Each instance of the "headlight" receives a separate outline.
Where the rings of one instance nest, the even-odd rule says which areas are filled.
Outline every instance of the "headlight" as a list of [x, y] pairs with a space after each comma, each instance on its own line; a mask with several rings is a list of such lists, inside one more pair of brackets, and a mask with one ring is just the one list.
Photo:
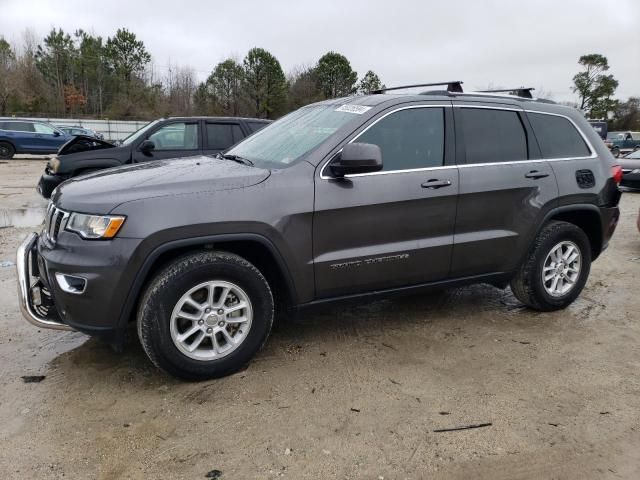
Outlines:
[[86, 239], [109, 239], [115, 236], [123, 224], [126, 217], [122, 216], [107, 216], [89, 215], [77, 213], [72, 213], [69, 218], [66, 227], [67, 230], [77, 233]]
[[49, 168], [53, 173], [57, 173], [59, 169], [60, 165], [60, 161], [57, 157], [53, 157], [48, 163]]

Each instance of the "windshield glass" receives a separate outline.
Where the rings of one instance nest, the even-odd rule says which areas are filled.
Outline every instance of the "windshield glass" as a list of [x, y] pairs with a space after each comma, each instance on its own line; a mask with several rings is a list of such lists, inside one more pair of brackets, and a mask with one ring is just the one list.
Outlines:
[[301, 108], [276, 121], [240, 143], [226, 153], [230, 155], [235, 155], [249, 160], [259, 167], [268, 168], [285, 168], [319, 145], [346, 123], [359, 117], [358, 113], [366, 111], [369, 107], [356, 106], [350, 110], [334, 104], [320, 104]]
[[134, 141], [142, 135], [152, 127], [160, 121], [161, 120], [154, 120], [146, 125], [135, 132], [126, 137], [120, 144], [125, 145], [129, 144]]
[[607, 135], [607, 139], [610, 140], [615, 140], [622, 139], [624, 135], [620, 132], [609, 132]]

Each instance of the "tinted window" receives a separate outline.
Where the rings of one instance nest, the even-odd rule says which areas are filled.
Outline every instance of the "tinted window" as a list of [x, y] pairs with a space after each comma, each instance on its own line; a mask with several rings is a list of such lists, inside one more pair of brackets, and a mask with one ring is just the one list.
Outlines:
[[567, 119], [559, 116], [531, 113], [527, 114], [544, 158], [560, 158], [589, 156], [591, 153], [583, 139], [572, 123]]
[[26, 132], [35, 132], [34, 127], [32, 123], [26, 122], [19, 122], [11, 121], [5, 123], [5, 129], [8, 130]]
[[464, 137], [467, 163], [488, 163], [526, 160], [528, 158], [526, 133], [517, 112], [505, 110], [489, 109], [461, 108], [460, 113]]
[[224, 150], [228, 148], [241, 140], [244, 136], [238, 124], [227, 124], [207, 123], [206, 126], [207, 144], [209, 149], [213, 149]]
[[376, 123], [357, 138], [357, 142], [377, 144], [382, 149], [383, 170], [399, 170], [439, 166], [443, 166], [444, 150], [444, 113], [442, 108], [413, 108], [399, 111], [389, 115]]
[[197, 123], [186, 123], [181, 122], [177, 123], [171, 123], [162, 127], [151, 135], [149, 136], [149, 140], [153, 141], [155, 145], [155, 150], [194, 150], [198, 148], [198, 127]]
[[252, 133], [264, 127], [269, 123], [265, 122], [254, 122], [248, 121], [246, 123]]

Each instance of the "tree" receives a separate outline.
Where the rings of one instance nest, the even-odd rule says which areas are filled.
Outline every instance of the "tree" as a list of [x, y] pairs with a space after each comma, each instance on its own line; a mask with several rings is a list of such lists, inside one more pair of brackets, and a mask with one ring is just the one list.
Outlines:
[[331, 51], [321, 57], [316, 68], [317, 79], [319, 88], [327, 98], [333, 98], [351, 95], [356, 91], [357, 72], [352, 70], [350, 63], [346, 57], [338, 53]]
[[74, 85], [74, 64], [76, 52], [74, 43], [70, 35], [66, 33], [61, 29], [53, 28], [44, 40], [43, 45], [38, 45], [35, 53], [36, 65], [45, 78], [56, 91], [56, 104], [58, 113], [62, 113], [65, 108], [64, 100], [65, 96], [65, 85]]
[[15, 87], [16, 57], [9, 43], [2, 37], [0, 37], [0, 115], [6, 115], [10, 97], [15, 94]]
[[257, 117], [273, 118], [279, 114], [283, 109], [286, 98], [287, 83], [279, 61], [269, 52], [261, 48], [252, 48], [247, 54], [243, 61], [244, 73], [243, 85], [249, 101], [251, 114]]
[[381, 89], [386, 87], [382, 83], [378, 75], [371, 70], [369, 70], [360, 81], [358, 85], [357, 90], [359, 94], [366, 95], [371, 94], [372, 91]]
[[114, 73], [123, 79], [128, 85], [135, 75], [141, 75], [144, 71], [146, 66], [151, 60], [151, 56], [147, 51], [142, 41], [138, 40], [135, 34], [123, 28], [117, 30], [116, 35], [112, 38], [108, 37], [105, 47], [105, 54], [107, 63]]
[[614, 119], [611, 123], [610, 130], [629, 130], [636, 131], [640, 130], [640, 97], [631, 97], [625, 102], [619, 102], [614, 114]]
[[219, 105], [223, 113], [230, 115], [237, 116], [240, 111], [242, 88], [244, 73], [243, 67], [233, 59], [230, 58], [219, 63], [206, 81], [207, 90], [211, 96], [213, 101]]
[[301, 107], [324, 99], [323, 93], [319, 90], [316, 72], [315, 68], [306, 66], [302, 66], [295, 68], [288, 78], [289, 89], [288, 96], [288, 110], [294, 110]]
[[613, 95], [618, 85], [618, 81], [611, 75], [604, 74], [609, 68], [607, 57], [599, 54], [591, 54], [581, 56], [578, 63], [585, 69], [577, 74], [573, 77], [574, 84], [573, 91], [579, 94], [580, 104], [580, 108], [591, 118], [606, 118], [607, 112], [616, 108], [616, 101], [611, 98]]

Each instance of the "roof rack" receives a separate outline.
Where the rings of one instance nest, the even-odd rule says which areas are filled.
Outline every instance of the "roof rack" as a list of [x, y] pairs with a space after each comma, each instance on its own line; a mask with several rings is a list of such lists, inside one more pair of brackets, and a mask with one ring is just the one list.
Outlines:
[[530, 92], [536, 89], [532, 87], [517, 87], [519, 88], [503, 89], [497, 89], [481, 90], [477, 93], [506, 93], [520, 97], [532, 99], [534, 97]]
[[409, 85], [393, 87], [384, 88], [372, 91], [371, 94], [381, 94], [388, 91], [404, 89], [419, 87], [425, 87], [434, 86], [447, 85], [447, 92], [463, 93], [462, 85], [463, 81], [449, 81], [447, 82], [442, 82], [419, 84]]

